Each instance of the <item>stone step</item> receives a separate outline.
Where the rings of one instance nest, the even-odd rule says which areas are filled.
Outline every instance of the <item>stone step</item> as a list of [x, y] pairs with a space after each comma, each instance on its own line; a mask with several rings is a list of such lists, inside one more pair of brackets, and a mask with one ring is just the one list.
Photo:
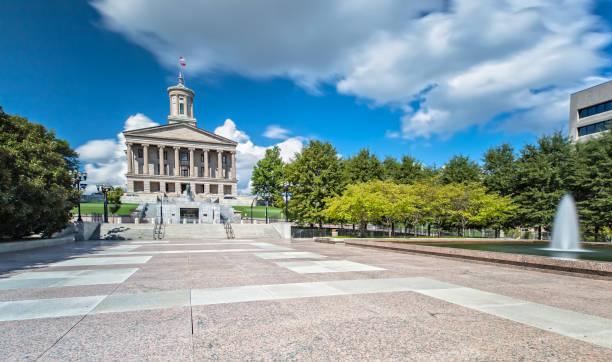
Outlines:
[[[165, 239], [226, 239], [225, 225], [221, 224], [169, 224], [165, 226]], [[153, 238], [154, 224], [102, 224], [100, 234], [102, 239], [139, 240], [149, 240]], [[279, 229], [279, 224], [232, 224], [235, 238], [240, 239], [273, 238], [283, 238]]]

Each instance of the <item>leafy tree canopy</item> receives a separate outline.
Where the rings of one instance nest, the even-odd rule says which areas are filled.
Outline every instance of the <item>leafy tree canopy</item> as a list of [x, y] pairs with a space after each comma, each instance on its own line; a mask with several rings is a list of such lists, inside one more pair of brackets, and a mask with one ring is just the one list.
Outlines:
[[608, 233], [612, 233], [612, 132], [608, 131], [604, 133], [599, 137], [583, 142], [577, 143], [571, 162], [571, 172], [567, 172], [567, 185], [576, 200], [581, 222], [590, 233], [597, 233], [604, 230]]
[[351, 184], [370, 181], [371, 180], [382, 180], [384, 176], [384, 171], [383, 166], [379, 159], [367, 149], [362, 149], [354, 156], [344, 161], [344, 175], [346, 184]]
[[41, 233], [46, 236], [63, 229], [71, 218], [70, 210], [75, 206], [78, 199], [78, 192], [73, 189], [71, 173], [78, 165], [77, 155], [65, 140], [58, 139], [53, 131], [49, 131], [42, 125], [30, 122], [26, 118], [5, 114], [0, 106], [0, 218], [1, 222], [0, 236], [12, 238], [22, 237], [34, 233]]
[[570, 162], [571, 143], [559, 131], [550, 136], [543, 136], [538, 139], [536, 144], [527, 144], [520, 152], [520, 156], [517, 162], [516, 171], [516, 180], [513, 190], [514, 198], [520, 206], [518, 210], [521, 225], [539, 225], [550, 226], [553, 221], [557, 206], [564, 193], [568, 192], [568, 186], [565, 181], [566, 175], [572, 172]]
[[252, 186], [252, 193], [266, 197], [276, 206], [280, 205], [282, 198], [282, 182], [284, 178], [284, 164], [280, 155], [280, 148], [277, 146], [266, 150], [265, 157], [259, 160], [254, 168], [251, 178]]
[[448, 184], [452, 183], [475, 182], [479, 182], [481, 177], [481, 170], [477, 163], [469, 159], [469, 157], [460, 155], [455, 155], [444, 167], [441, 171], [440, 180], [444, 183]]
[[344, 187], [341, 161], [338, 157], [336, 149], [328, 142], [311, 141], [302, 150], [302, 152], [296, 155], [296, 159], [286, 167], [286, 180], [291, 184], [291, 198], [288, 205], [290, 214], [296, 219], [299, 224], [322, 224], [325, 219], [323, 211], [326, 207], [326, 200], [341, 193]]

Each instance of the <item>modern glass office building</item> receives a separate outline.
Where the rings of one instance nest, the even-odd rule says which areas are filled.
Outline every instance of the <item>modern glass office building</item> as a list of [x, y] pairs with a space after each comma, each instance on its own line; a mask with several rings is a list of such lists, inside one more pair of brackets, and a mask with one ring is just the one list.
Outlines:
[[612, 128], [612, 80], [608, 82], [576, 92], [570, 96], [569, 137], [575, 141], [579, 141], [595, 137], [600, 133]]

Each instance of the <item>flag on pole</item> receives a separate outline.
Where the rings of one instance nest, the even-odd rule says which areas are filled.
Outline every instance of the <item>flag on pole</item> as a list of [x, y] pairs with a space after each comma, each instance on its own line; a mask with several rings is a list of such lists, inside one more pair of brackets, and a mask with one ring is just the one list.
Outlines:
[[182, 67], [186, 66], [185, 58], [184, 57], [180, 57], [179, 61], [181, 66], [184, 66]]

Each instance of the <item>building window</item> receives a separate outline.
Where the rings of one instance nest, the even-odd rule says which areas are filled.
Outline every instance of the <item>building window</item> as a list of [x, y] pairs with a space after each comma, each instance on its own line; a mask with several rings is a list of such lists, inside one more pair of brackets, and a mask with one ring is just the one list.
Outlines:
[[587, 107], [579, 110], [579, 118], [582, 118], [590, 116], [612, 110], [612, 100], [606, 102]]
[[185, 109], [184, 98], [185, 97], [181, 96], [179, 98], [179, 114], [184, 115], [185, 113]]
[[143, 158], [143, 150], [144, 149], [140, 148], [138, 150], [138, 158]]
[[202, 152], [201, 157], [201, 161], [203, 164], [204, 160], [204, 155]]
[[180, 161], [183, 162], [187, 162], [188, 160], [188, 154], [186, 153], [181, 153], [180, 156]]
[[167, 156], [167, 151], [164, 151], [163, 154], [163, 159], [165, 160], [169, 159], [167, 158], [168, 154]]
[[602, 132], [612, 127], [612, 120], [606, 120], [608, 121], [604, 121], [584, 126], [578, 128], [578, 132], [579, 136], [585, 136], [591, 134]]

